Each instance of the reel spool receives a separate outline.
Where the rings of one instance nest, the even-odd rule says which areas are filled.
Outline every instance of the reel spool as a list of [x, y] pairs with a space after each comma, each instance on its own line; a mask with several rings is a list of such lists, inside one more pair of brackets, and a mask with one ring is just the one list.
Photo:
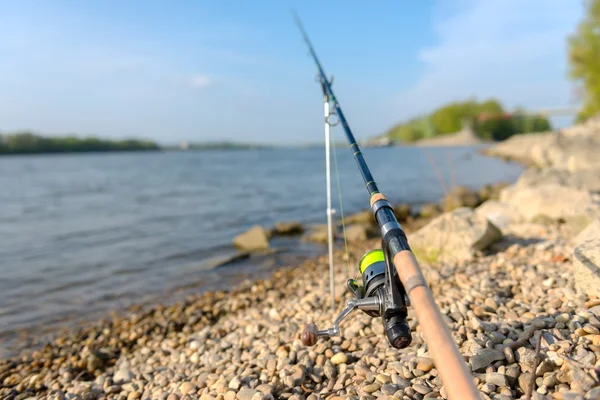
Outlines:
[[319, 337], [327, 337], [340, 335], [339, 323], [356, 308], [373, 317], [382, 317], [383, 326], [390, 344], [395, 348], [401, 349], [410, 345], [412, 338], [409, 325], [406, 320], [408, 299], [394, 267], [386, 253], [381, 249], [375, 249], [368, 252], [361, 258], [358, 269], [362, 277], [362, 285], [358, 284], [357, 280], [351, 278], [347, 282], [347, 288], [355, 295], [355, 299], [350, 300], [335, 321], [333, 328], [318, 330], [314, 324], [308, 324], [301, 335], [302, 342], [308, 346], [314, 345]]

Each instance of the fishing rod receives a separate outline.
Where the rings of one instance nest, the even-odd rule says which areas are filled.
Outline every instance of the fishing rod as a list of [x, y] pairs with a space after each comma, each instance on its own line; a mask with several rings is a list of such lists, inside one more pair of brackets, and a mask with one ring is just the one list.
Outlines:
[[319, 337], [341, 336], [340, 323], [357, 308], [374, 317], [381, 317], [388, 341], [395, 348], [400, 349], [408, 347], [412, 340], [410, 327], [407, 322], [407, 306], [413, 306], [435, 364], [439, 372], [450, 400], [459, 400], [481, 399], [464, 360], [445, 323], [414, 255], [411, 251], [406, 234], [396, 218], [391, 204], [379, 190], [334, 93], [331, 82], [328, 78], [298, 16], [292, 13], [302, 36], [318, 69], [318, 76], [326, 102], [330, 102], [333, 106], [332, 114], [336, 114], [342, 127], [370, 197], [370, 206], [381, 233], [381, 248], [368, 251], [359, 262], [358, 269], [362, 276], [362, 286], [354, 279], [347, 280], [347, 287], [356, 297], [351, 299], [335, 320], [332, 328], [320, 330], [313, 324], [307, 324], [300, 336], [303, 344], [310, 346], [315, 345]]

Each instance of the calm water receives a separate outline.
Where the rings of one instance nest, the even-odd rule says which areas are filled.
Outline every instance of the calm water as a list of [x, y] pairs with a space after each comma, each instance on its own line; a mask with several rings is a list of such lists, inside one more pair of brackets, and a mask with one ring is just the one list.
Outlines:
[[[255, 224], [270, 226], [280, 220], [297, 220], [307, 223], [325, 223], [325, 181], [323, 148], [237, 151], [132, 153], [0, 157], [0, 343], [16, 331], [34, 326], [45, 327], [62, 320], [80, 317], [158, 297], [165, 301], [184, 286], [199, 291], [231, 285], [245, 278], [323, 250], [319, 247], [281, 240], [274, 245], [293, 247], [293, 251], [282, 253], [268, 263], [251, 260], [214, 270], [207, 269], [202, 263], [217, 254], [232, 253], [231, 238]], [[474, 187], [503, 180], [514, 181], [522, 167], [478, 155], [475, 148], [410, 148], [364, 148], [365, 157], [380, 188], [392, 202], [421, 203], [439, 199], [444, 191], [426, 154], [432, 158], [446, 182]], [[349, 151], [345, 148], [337, 150], [345, 212], [355, 211], [368, 205], [368, 195]]]

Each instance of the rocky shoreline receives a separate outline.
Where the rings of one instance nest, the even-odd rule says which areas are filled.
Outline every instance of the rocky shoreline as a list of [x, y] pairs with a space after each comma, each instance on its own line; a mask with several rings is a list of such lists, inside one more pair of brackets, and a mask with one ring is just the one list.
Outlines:
[[[587, 164], [577, 158], [577, 151], [599, 154], [600, 146], [592, 148], [600, 131], [590, 122], [561, 135], [562, 156], [540, 143], [557, 144], [541, 135], [512, 139], [515, 151], [509, 152], [507, 143], [501, 143], [503, 157], [525, 160], [522, 141], [531, 141], [530, 149], [539, 146], [551, 164], [527, 170], [515, 184], [495, 189], [497, 194], [488, 196], [458, 188], [440, 204], [421, 208], [417, 219], [411, 209], [396, 207], [436, 300], [471, 371], [483, 398], [500, 400], [526, 398], [537, 399], [587, 400], [600, 399], [600, 284], [596, 285], [600, 226], [600, 170], [591, 157]], [[401, 352], [389, 347], [380, 320], [357, 311], [342, 323], [342, 337], [319, 341], [313, 348], [301, 345], [299, 333], [308, 321], [327, 328], [335, 317], [329, 307], [326, 255], [292, 268], [279, 270], [268, 279], [245, 283], [234, 290], [204, 293], [167, 307], [159, 305], [70, 331], [36, 351], [0, 361], [0, 398], [7, 399], [232, 399], [426, 399], [445, 398], [445, 391], [411, 309], [409, 317], [414, 342]], [[372, 220], [364, 213], [350, 217], [346, 227], [358, 226], [348, 256], [336, 249], [336, 302], [339, 308], [351, 295], [344, 290], [349, 268], [354, 272], [362, 253], [379, 245], [378, 239], [371, 239]]]

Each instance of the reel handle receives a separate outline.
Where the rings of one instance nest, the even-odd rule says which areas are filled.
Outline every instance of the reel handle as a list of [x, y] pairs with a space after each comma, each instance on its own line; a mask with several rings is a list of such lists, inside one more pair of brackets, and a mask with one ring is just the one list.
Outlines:
[[342, 321], [356, 308], [360, 309], [364, 311], [371, 310], [379, 310], [381, 302], [378, 297], [370, 297], [366, 298], [349, 300], [345, 308], [343, 309], [334, 322], [334, 326], [331, 328], [323, 330], [318, 330], [315, 324], [311, 323], [307, 324], [301, 334], [301, 340], [304, 345], [309, 346], [315, 345], [319, 337], [324, 337], [339, 336], [341, 332], [339, 326]]

